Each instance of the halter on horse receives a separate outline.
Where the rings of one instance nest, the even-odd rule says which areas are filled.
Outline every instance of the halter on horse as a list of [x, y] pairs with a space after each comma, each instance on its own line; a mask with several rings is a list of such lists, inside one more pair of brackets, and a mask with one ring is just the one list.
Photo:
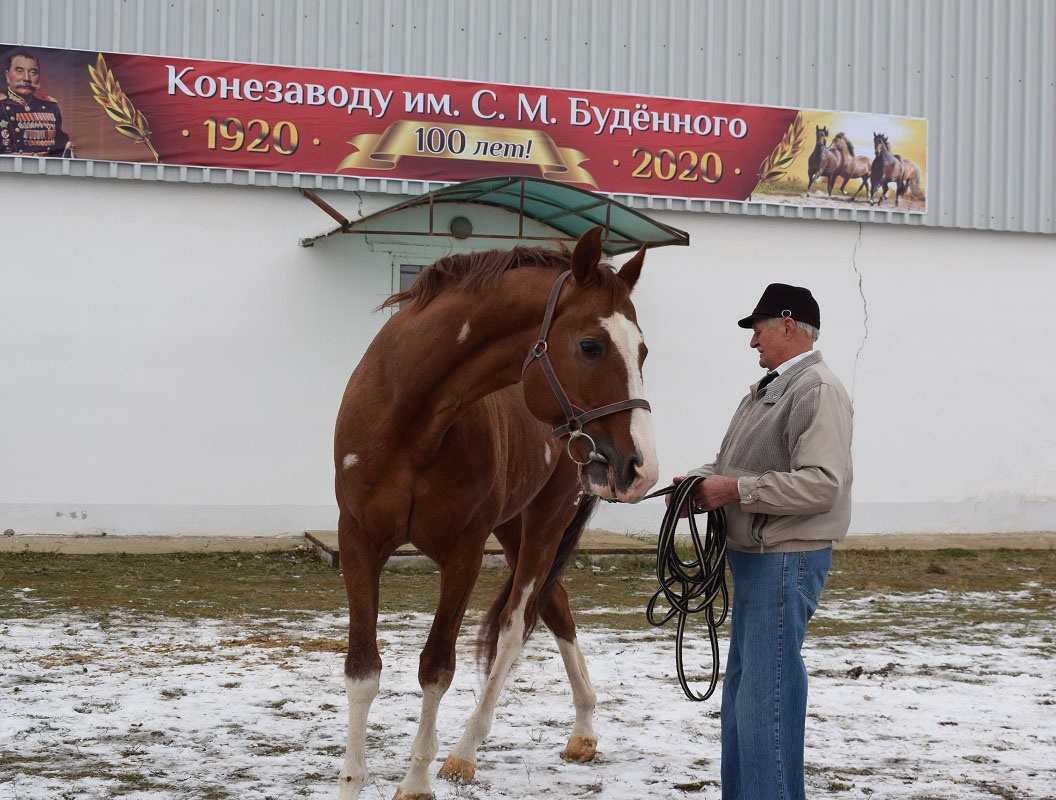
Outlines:
[[397, 800], [432, 799], [429, 772], [438, 749], [437, 708], [455, 673], [455, 642], [482, 560], [485, 541], [492, 532], [501, 544], [512, 573], [483, 626], [481, 648], [488, 673], [476, 710], [440, 772], [443, 777], [470, 781], [476, 770], [476, 751], [490, 729], [503, 681], [539, 617], [555, 636], [572, 686], [575, 721], [563, 757], [575, 761], [591, 760], [597, 747], [592, 722], [595, 700], [560, 576], [599, 497], [637, 503], [658, 479], [651, 420], [643, 394], [641, 367], [646, 351], [630, 296], [644, 262], [644, 248], [617, 272], [601, 263], [601, 228], [584, 233], [572, 253], [530, 248], [451, 256], [424, 270], [415, 285], [383, 305], [407, 304], [382, 327], [350, 379], [338, 417], [335, 441], [340, 560], [349, 603], [349, 647], [345, 667], [349, 712], [348, 744], [340, 780], [340, 800], [357, 798], [367, 779], [365, 748], [367, 714], [380, 685], [381, 659], [377, 644], [380, 572], [394, 548], [409, 542], [438, 564], [441, 574], [439, 602], [418, 669], [424, 698], [409, 769], [395, 794]]

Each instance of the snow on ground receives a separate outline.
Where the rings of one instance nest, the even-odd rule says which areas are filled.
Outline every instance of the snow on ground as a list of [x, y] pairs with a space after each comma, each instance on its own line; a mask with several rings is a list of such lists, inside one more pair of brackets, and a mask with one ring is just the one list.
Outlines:
[[[76, 614], [0, 622], [0, 798], [22, 800], [187, 798], [191, 800], [335, 798], [345, 730], [341, 643], [345, 619], [338, 613], [298, 619], [195, 622], [119, 614], [86, 616]], [[809, 639], [805, 654], [813, 683], [807, 735], [808, 795], [814, 798], [898, 798], [975, 800], [1056, 798], [1056, 667], [1051, 620], [1023, 620], [1011, 626], [929, 630], [927, 609], [949, 602], [940, 591], [889, 600], [896, 613], [922, 612], [911, 639], [883, 629], [865, 640]], [[543, 628], [536, 632], [509, 681], [491, 734], [479, 754], [476, 782], [462, 787], [435, 779], [436, 800], [531, 798], [719, 798], [719, 697], [697, 704], [684, 699], [674, 674], [673, 628], [627, 631], [590, 628], [580, 635], [597, 692], [598, 757], [590, 765], [566, 764], [558, 758], [571, 724], [571, 698], [556, 647]], [[430, 618], [422, 615], [386, 615], [379, 630], [386, 672], [369, 720], [368, 762], [373, 775], [362, 797], [390, 799], [407, 763], [419, 707], [416, 660]], [[466, 638], [460, 650], [460, 668], [440, 714], [441, 761], [458, 738], [481, 685]], [[877, 602], [829, 600], [818, 614], [846, 619], [871, 612]], [[687, 635], [686, 667], [706, 667], [711, 662], [703, 635]], [[958, 604], [1003, 602], [1001, 596], [959, 596]]]

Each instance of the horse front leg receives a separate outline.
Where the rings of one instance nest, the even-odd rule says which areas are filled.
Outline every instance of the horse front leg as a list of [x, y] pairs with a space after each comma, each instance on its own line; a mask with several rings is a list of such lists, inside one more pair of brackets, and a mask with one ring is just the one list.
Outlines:
[[[870, 190], [869, 201], [870, 205], [875, 205], [879, 206], [883, 201], [886, 196], [888, 189], [887, 184], [885, 183], [878, 185], [874, 183]], [[879, 189], [879, 195], [875, 203], [873, 201], [873, 197], [877, 192]]]
[[354, 536], [348, 523], [339, 520], [339, 551], [343, 576], [349, 603], [349, 625], [348, 648], [344, 666], [346, 695], [349, 703], [346, 752], [339, 779], [339, 800], [357, 800], [368, 777], [365, 753], [366, 729], [369, 710], [379, 690], [382, 664], [378, 649], [376, 631], [378, 610], [380, 572], [384, 557], [370, 551], [360, 536]]
[[[417, 734], [412, 745], [410, 768], [399, 785], [393, 800], [431, 800], [434, 796], [430, 787], [430, 773], [439, 748], [437, 721], [439, 706], [453, 679], [456, 667], [456, 642], [467, 606], [482, 563], [485, 536], [481, 536], [475, 559], [471, 556], [461, 562], [453, 558], [450, 564], [441, 563], [441, 580], [440, 597], [428, 638], [419, 660], [419, 683], [422, 689], [422, 707]], [[467, 534], [463, 539], [468, 552], [472, 552], [471, 539]]]
[[561, 756], [565, 761], [581, 763], [592, 760], [596, 753], [597, 737], [593, 728], [593, 720], [597, 699], [589, 676], [585, 659], [579, 645], [566, 591], [560, 582], [556, 582], [547, 597], [541, 600], [540, 615], [544, 623], [555, 637], [572, 690], [575, 720], [567, 745]]
[[538, 587], [546, 573], [546, 568], [525, 579], [521, 577], [521, 566], [526, 562], [522, 557], [518, 564], [518, 571], [514, 574], [509, 599], [501, 612], [495, 657], [476, 706], [468, 721], [462, 736], [449, 755], [439, 773], [442, 778], [464, 782], [472, 780], [475, 774], [477, 750], [491, 730], [496, 706], [507, 677], [514, 663], [522, 650], [528, 625], [535, 615], [535, 603]]

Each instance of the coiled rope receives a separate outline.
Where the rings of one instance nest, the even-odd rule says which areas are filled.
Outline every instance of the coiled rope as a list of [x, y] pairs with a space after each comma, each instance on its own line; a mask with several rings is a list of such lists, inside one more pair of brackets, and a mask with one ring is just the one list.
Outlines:
[[[726, 547], [726, 516], [722, 508], [708, 513], [703, 539], [696, 518], [692, 497], [696, 488], [705, 478], [691, 475], [677, 485], [652, 493], [646, 497], [672, 495], [660, 529], [657, 546], [656, 573], [660, 587], [647, 604], [646, 615], [651, 625], [660, 626], [677, 616], [676, 643], [676, 661], [678, 678], [685, 695], [692, 701], [705, 701], [712, 695], [717, 685], [719, 670], [718, 628], [726, 619], [729, 595], [725, 577]], [[683, 649], [686, 623], [689, 615], [703, 612], [711, 647], [712, 661], [709, 686], [703, 695], [691, 690], [684, 670]], [[676, 551], [675, 537], [680, 511], [684, 507], [687, 513], [693, 558], [685, 562]], [[662, 595], [667, 604], [666, 611], [658, 610], [657, 605]]]

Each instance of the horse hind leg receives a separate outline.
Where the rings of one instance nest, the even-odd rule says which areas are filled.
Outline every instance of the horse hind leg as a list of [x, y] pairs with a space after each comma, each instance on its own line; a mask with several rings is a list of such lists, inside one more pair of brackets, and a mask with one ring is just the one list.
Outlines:
[[904, 181], [900, 181], [896, 183], [895, 202], [895, 206], [897, 207], [899, 203], [899, 199], [905, 195], [908, 183]]

